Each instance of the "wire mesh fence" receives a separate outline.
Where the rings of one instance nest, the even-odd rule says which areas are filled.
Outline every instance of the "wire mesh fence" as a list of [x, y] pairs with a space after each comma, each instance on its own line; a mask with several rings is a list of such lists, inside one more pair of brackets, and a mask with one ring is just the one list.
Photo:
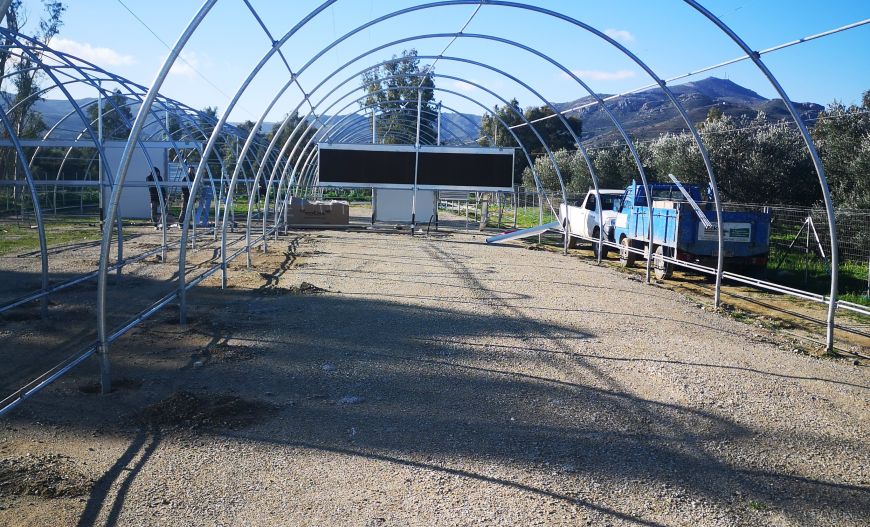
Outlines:
[[[831, 244], [826, 212], [820, 207], [783, 206], [745, 203], [723, 203], [724, 211], [750, 211], [767, 213], [771, 218], [770, 258], [768, 266], [768, 279], [825, 295], [829, 286]], [[836, 212], [840, 283], [840, 290], [847, 298], [865, 301], [870, 294], [870, 210], [838, 208]], [[501, 216], [504, 220], [498, 223], [497, 227], [510, 227], [514, 216], [512, 208], [516, 207], [518, 222], [514, 227], [525, 227], [554, 220], [564, 198], [559, 192], [550, 192], [542, 199], [537, 190], [518, 187], [515, 193], [491, 196], [490, 201], [505, 211]], [[586, 195], [567, 195], [569, 205], [579, 206]]]
[[[771, 254], [769, 269], [773, 271], [792, 271], [802, 274], [802, 282], [806, 284], [830, 276], [830, 234], [825, 209], [814, 207], [774, 206], [755, 204], [728, 203], [723, 205], [726, 210], [745, 211], [759, 211], [769, 214], [771, 219]], [[835, 212], [837, 231], [837, 247], [840, 263], [841, 291], [846, 294], [870, 296], [870, 210], [837, 208]]]

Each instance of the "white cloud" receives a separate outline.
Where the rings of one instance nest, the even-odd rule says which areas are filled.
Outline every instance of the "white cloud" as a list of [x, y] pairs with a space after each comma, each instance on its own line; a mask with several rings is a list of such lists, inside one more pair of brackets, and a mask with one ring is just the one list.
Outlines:
[[136, 63], [135, 57], [123, 54], [109, 48], [101, 47], [95, 47], [88, 43], [81, 43], [73, 40], [60, 37], [55, 37], [51, 42], [51, 46], [55, 49], [61, 51], [103, 67], [114, 66], [132, 65]]
[[[612, 71], [598, 70], [573, 70], [572, 73], [584, 81], [592, 80], [597, 81], [617, 81], [632, 78], [636, 76], [636, 72], [629, 70], [616, 70]], [[563, 77], [570, 78], [568, 75], [563, 73]]]
[[209, 61], [204, 57], [194, 52], [182, 52], [180, 56], [175, 60], [169, 74], [181, 77], [192, 78], [197, 75], [197, 71], [200, 71], [209, 64]]
[[472, 91], [476, 89], [476, 87], [466, 82], [460, 81], [452, 81], [451, 86], [455, 89], [464, 92], [468, 92]]
[[606, 35], [616, 40], [621, 41], [624, 43], [632, 43], [635, 39], [631, 32], [627, 30], [614, 29], [610, 29], [605, 29], [604, 32]]

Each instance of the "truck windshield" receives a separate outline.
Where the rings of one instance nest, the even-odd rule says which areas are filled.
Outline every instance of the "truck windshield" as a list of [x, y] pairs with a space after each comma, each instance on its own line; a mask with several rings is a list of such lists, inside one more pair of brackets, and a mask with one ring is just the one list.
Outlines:
[[[621, 205], [622, 197], [621, 195], [605, 194], [601, 194], [601, 198], [603, 206], [602, 210], [617, 210]], [[596, 195], [590, 192], [585, 203], [585, 208], [588, 210], [596, 210]]]
[[618, 210], [621, 205], [622, 195], [604, 194], [601, 197], [602, 203], [603, 205], [602, 210]]

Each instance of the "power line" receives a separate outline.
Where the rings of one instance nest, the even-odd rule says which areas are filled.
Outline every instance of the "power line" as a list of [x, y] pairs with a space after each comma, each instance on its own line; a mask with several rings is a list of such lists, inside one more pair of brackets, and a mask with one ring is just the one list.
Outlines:
[[[125, 4], [123, 0], [117, 0], [120, 5], [128, 12], [150, 33], [165, 47], [169, 50], [171, 50], [171, 46], [166, 42], [141, 18], [128, 6]], [[202, 73], [192, 64], [181, 55], [176, 58], [185, 64], [204, 81], [218, 92], [229, 100], [233, 98], [222, 90]], [[254, 113], [238, 104], [236, 105], [252, 115]]]
[[[821, 38], [859, 27], [870, 23], [870, 18], [843, 26], [788, 42], [759, 51], [758, 55], [762, 55]], [[749, 54], [735, 58], [696, 70], [663, 80], [666, 84], [726, 66], [749, 59]], [[653, 88], [658, 87], [659, 83], [653, 83], [601, 99], [605, 102]], [[513, 129], [518, 128], [557, 117], [558, 113], [533, 120], [528, 123], [523, 123], [509, 127]], [[590, 107], [599, 103], [597, 101], [580, 105], [560, 112], [564, 114]]]
[[[427, 73], [431, 72], [441, 58], [458, 38], [462, 35], [480, 10], [483, 4], [483, 0], [481, 1], [461, 28], [452, 38], [443, 49], [432, 64], [427, 69]], [[417, 88], [421, 88], [426, 77], [423, 76]]]

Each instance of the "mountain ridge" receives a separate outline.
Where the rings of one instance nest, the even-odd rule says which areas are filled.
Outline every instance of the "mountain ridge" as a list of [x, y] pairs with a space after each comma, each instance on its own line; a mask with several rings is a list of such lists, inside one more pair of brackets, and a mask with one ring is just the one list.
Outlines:
[[[733, 117], [745, 116], [754, 119], [760, 112], [764, 112], [766, 121], [773, 122], [791, 117], [782, 99], [768, 99], [751, 90], [726, 79], [709, 77], [702, 79], [668, 87], [686, 109], [692, 123], [702, 122], [711, 108], [716, 107], [725, 115]], [[642, 139], [653, 139], [664, 133], [677, 133], [687, 130], [686, 124], [664, 91], [658, 88], [651, 88], [640, 92], [626, 95], [607, 103], [608, 108], [632, 136]], [[583, 105], [582, 109], [567, 112], [567, 114], [579, 117], [583, 122], [583, 139], [595, 142], [608, 142], [616, 133], [612, 121], [590, 95], [573, 101], [554, 105], [559, 110], [564, 112]], [[815, 119], [825, 107], [816, 103], [793, 103], [803, 119]], [[604, 99], [611, 94], [598, 94]]]
[[[763, 111], [769, 123], [791, 117], [781, 99], [767, 99], [756, 92], [726, 79], [708, 77], [696, 81], [670, 86], [672, 92], [684, 106], [692, 123], [702, 122], [711, 108], [717, 107], [726, 115], [734, 117], [745, 116], [753, 118]], [[665, 93], [660, 88], [652, 88], [640, 92], [626, 95], [605, 104], [632, 136], [639, 139], [653, 139], [664, 133], [676, 133], [687, 130], [685, 123]], [[582, 106], [579, 110], [568, 111], [567, 115], [578, 116], [583, 122], [583, 140], [598, 144], [618, 139], [614, 124], [591, 95], [571, 101], [553, 104], [558, 110], [563, 111]], [[478, 138], [481, 116], [474, 114], [455, 114], [443, 113], [445, 136], [464, 135]], [[56, 99], [39, 100], [33, 107], [43, 115], [45, 121], [50, 126], [72, 111], [72, 105], [68, 101]], [[71, 115], [54, 135], [58, 138], [68, 139], [76, 136], [84, 126], [77, 115]], [[815, 103], [795, 103], [795, 107], [804, 119], [814, 119], [825, 107]], [[77, 101], [81, 104], [92, 102], [93, 97]], [[264, 133], [271, 129], [271, 123], [264, 123]], [[612, 94], [598, 94], [604, 99]]]

